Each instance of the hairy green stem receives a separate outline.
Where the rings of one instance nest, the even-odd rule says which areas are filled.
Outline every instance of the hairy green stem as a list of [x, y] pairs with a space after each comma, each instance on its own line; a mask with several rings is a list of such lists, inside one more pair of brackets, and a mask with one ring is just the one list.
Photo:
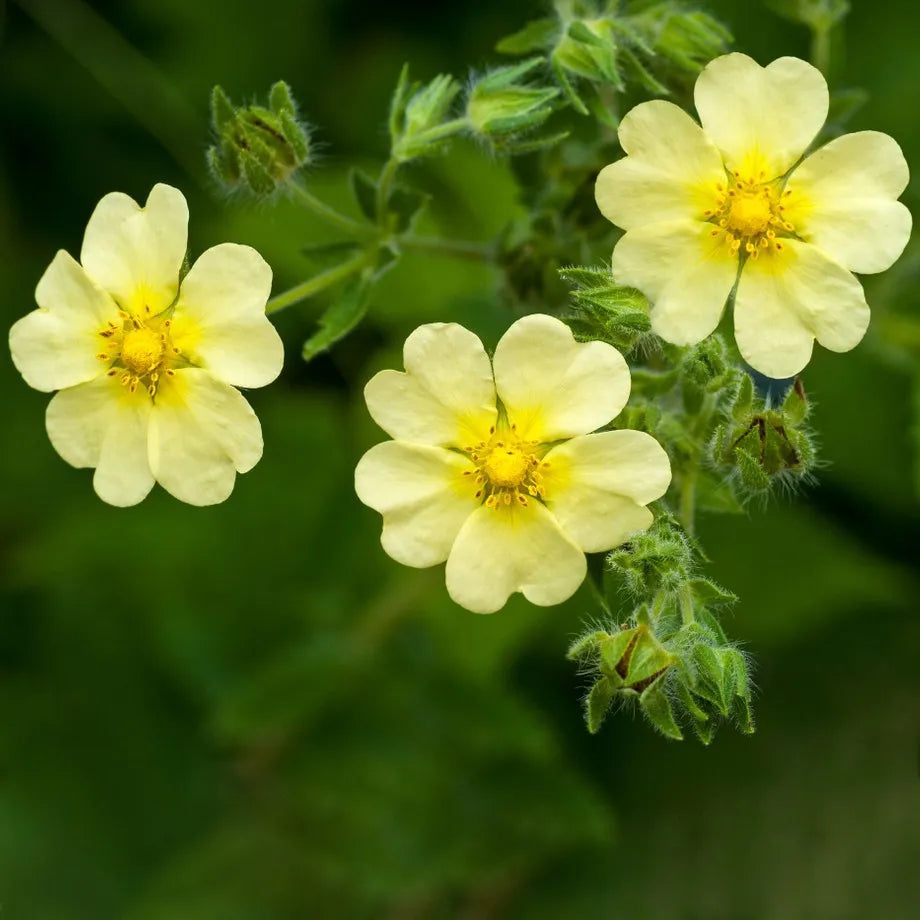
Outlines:
[[682, 621], [685, 626], [695, 622], [693, 594], [690, 584], [686, 583], [680, 587], [679, 598], [679, 603]]
[[296, 194], [299, 200], [314, 213], [329, 223], [338, 227], [359, 238], [366, 238], [374, 233], [373, 228], [352, 219], [341, 213], [312, 194], [305, 186], [298, 182], [294, 182], [289, 186]]
[[831, 29], [825, 26], [814, 27], [812, 31], [811, 58], [812, 63], [826, 78], [828, 75], [831, 57]]
[[379, 226], [385, 229], [386, 208], [388, 203], [392, 184], [401, 162], [392, 156], [384, 165], [378, 179], [376, 194], [376, 212]]
[[405, 236], [398, 239], [399, 245], [405, 249], [423, 252], [438, 253], [464, 259], [479, 261], [494, 261], [496, 257], [496, 251], [493, 245], [461, 240], [455, 240], [444, 238], [430, 237]]
[[362, 252], [354, 258], [327, 270], [276, 296], [269, 300], [266, 306], [266, 314], [272, 314], [304, 300], [329, 287], [351, 276], [368, 264], [369, 260], [369, 252]]

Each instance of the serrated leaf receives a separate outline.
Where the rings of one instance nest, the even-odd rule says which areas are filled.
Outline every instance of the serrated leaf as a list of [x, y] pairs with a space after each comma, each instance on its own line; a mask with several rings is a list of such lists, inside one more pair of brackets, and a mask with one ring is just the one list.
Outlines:
[[545, 18], [529, 22], [520, 30], [500, 40], [496, 46], [496, 50], [500, 53], [513, 55], [529, 53], [536, 50], [541, 50], [554, 44], [559, 32], [559, 21], [555, 18]]
[[588, 731], [594, 735], [600, 728], [608, 712], [616, 690], [607, 679], [602, 677], [595, 682], [585, 701], [585, 712]]
[[683, 740], [683, 735], [675, 721], [669, 700], [661, 688], [661, 681], [656, 681], [643, 691], [639, 701], [641, 709], [652, 724], [656, 728], [666, 736], [674, 740]]
[[309, 361], [319, 353], [325, 351], [348, 334], [363, 319], [368, 307], [369, 284], [363, 280], [357, 280], [347, 286], [340, 296], [325, 312], [319, 320], [319, 330], [304, 343], [302, 354], [304, 360]]

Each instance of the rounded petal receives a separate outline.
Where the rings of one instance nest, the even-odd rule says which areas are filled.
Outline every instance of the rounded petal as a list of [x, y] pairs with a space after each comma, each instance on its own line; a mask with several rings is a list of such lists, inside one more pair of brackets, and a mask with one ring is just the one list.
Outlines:
[[653, 332], [675, 345], [695, 344], [710, 335], [717, 327], [727, 299], [737, 277], [738, 259], [726, 244], [724, 235], [711, 224], [699, 221], [677, 221], [666, 224], [656, 224], [629, 231], [616, 245], [612, 259], [613, 273], [617, 282], [639, 288], [651, 301], [650, 316]]
[[781, 252], [770, 251], [754, 262], [745, 264], [736, 294], [734, 319], [736, 339], [742, 355], [751, 366], [769, 377], [788, 378], [800, 372], [809, 361], [815, 337], [824, 347], [837, 352], [845, 352], [855, 347], [863, 337], [868, 326], [870, 315], [862, 287], [855, 277], [814, 246], [787, 238]]
[[792, 57], [779, 58], [764, 68], [746, 54], [734, 53], [716, 58], [704, 68], [696, 82], [694, 94], [696, 106], [704, 131], [722, 152], [728, 167], [755, 181], [769, 181], [785, 173], [801, 156], [823, 125], [828, 113], [829, 99], [827, 84], [820, 71], [805, 61]]
[[95, 356], [103, 350], [106, 341], [99, 334], [109, 321], [119, 322], [118, 309], [111, 297], [93, 283], [79, 264], [67, 252], [59, 251], [39, 281], [35, 295], [39, 308], [16, 322], [10, 332], [9, 341], [13, 362], [28, 384], [36, 389], [47, 392], [77, 385], [100, 375], [109, 366]]
[[911, 213], [897, 199], [909, 181], [909, 168], [900, 147], [894, 139], [880, 132], [866, 131], [841, 136], [809, 156], [794, 170], [786, 186], [785, 217], [795, 225], [798, 235], [819, 248], [850, 271], [861, 273], [874, 273], [886, 270], [900, 255], [908, 242], [912, 225]]
[[275, 328], [265, 314], [265, 306], [271, 290], [272, 270], [256, 250], [248, 246], [225, 243], [211, 248], [200, 256], [183, 280], [171, 325], [171, 341], [194, 363], [204, 367], [218, 379], [230, 385], [253, 388], [267, 385], [277, 377], [283, 366], [283, 345]]
[[515, 505], [493, 509], [482, 504], [463, 524], [450, 552], [446, 568], [447, 589], [454, 602], [476, 613], [490, 613], [499, 610], [513, 593], [520, 592], [531, 602], [542, 607], [558, 604], [569, 598], [581, 584], [586, 573], [586, 560], [583, 553], [562, 530], [550, 512], [539, 502], [531, 500], [526, 507]]
[[210, 505], [225, 501], [232, 491], [236, 474], [249, 471], [261, 458], [263, 446], [260, 424], [250, 405], [237, 390], [212, 377], [207, 371], [196, 367], [175, 371], [175, 377], [160, 381], [151, 418], [149, 446], [149, 463], [155, 479], [176, 498], [194, 505]]
[[717, 194], [717, 186], [725, 181], [725, 171], [720, 153], [693, 119], [673, 103], [657, 100], [637, 105], [623, 118], [619, 130], [619, 142], [628, 156], [604, 168], [598, 176], [595, 191], [597, 204], [604, 216], [616, 225], [627, 230], [647, 224], [674, 220], [699, 218], [704, 211], [712, 207]]
[[471, 474], [475, 466], [463, 455], [437, 447], [388, 441], [371, 448], [359, 461], [355, 474], [355, 486], [358, 497], [365, 504], [383, 514], [384, 521], [381, 542], [388, 556], [405, 565], [422, 568], [444, 562], [463, 523], [481, 503], [475, 497], [475, 486]]
[[548, 442], [589, 432], [607, 423], [623, 409], [629, 396], [630, 378], [628, 367], [622, 355], [612, 346], [598, 341], [578, 343], [568, 326], [556, 318], [542, 314], [533, 314], [516, 321], [499, 341], [493, 359], [497, 392], [520, 438]]
[[540, 470], [546, 492], [546, 504], [564, 531], [584, 552], [600, 552], [620, 545], [632, 534], [647, 529], [653, 521], [653, 514], [643, 506], [663, 495], [672, 481], [669, 458], [659, 443], [645, 432], [630, 430], [618, 430], [597, 433], [574, 438], [552, 449], [546, 456]]
[[147, 448], [151, 401], [145, 392], [131, 394], [113, 378], [103, 376], [88, 383], [62, 390], [49, 403], [46, 413], [46, 428], [52, 444], [64, 460], [78, 468], [95, 467], [94, 488], [101, 499], [112, 505], [123, 507], [136, 504], [145, 498], [155, 482], [148, 463]]
[[143, 209], [127, 195], [116, 191], [103, 197], [91, 216], [86, 229], [81, 254], [81, 262], [90, 276], [119, 302], [123, 309], [140, 316], [157, 314], [174, 302], [179, 286], [179, 275], [187, 247], [188, 206], [180, 190], [163, 184], [153, 186]]
[[489, 359], [478, 337], [460, 325], [437, 323], [420, 326], [407, 339], [404, 348], [405, 373], [391, 370], [382, 371], [369, 381], [364, 390], [369, 412], [379, 426], [391, 436], [399, 440], [439, 446], [469, 446], [487, 439], [496, 419], [495, 391]]

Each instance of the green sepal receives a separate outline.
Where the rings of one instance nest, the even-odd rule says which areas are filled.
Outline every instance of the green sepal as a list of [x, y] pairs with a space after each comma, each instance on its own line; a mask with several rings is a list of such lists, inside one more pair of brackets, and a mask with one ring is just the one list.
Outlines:
[[270, 88], [269, 95], [269, 105], [273, 113], [280, 117], [284, 112], [296, 119], [297, 113], [297, 108], [287, 83], [283, 80], [279, 80]]
[[258, 195], [271, 195], [275, 190], [275, 181], [266, 165], [256, 156], [245, 152], [240, 158], [240, 163], [243, 175], [252, 192]]
[[220, 85], [215, 85], [212, 90], [210, 102], [211, 118], [213, 127], [219, 134], [223, 128], [235, 120], [236, 114], [235, 110], [228, 96]]
[[602, 725], [609, 710], [612, 701], [616, 693], [616, 689], [607, 678], [601, 677], [594, 684], [585, 699], [585, 714], [588, 732], [595, 735]]
[[754, 398], [754, 385], [752, 377], [746, 373], [742, 373], [738, 387], [731, 410], [732, 419], [739, 423], [743, 423], [749, 420], [752, 410]]
[[360, 323], [367, 311], [370, 286], [367, 280], [361, 279], [352, 282], [342, 292], [338, 299], [324, 312], [319, 321], [319, 329], [303, 345], [302, 356], [305, 361], [310, 361], [318, 354], [326, 350], [343, 338]]
[[714, 604], [719, 605], [733, 604], [739, 600], [737, 596], [708, 578], [698, 576], [689, 580], [687, 584], [696, 599], [705, 606]]
[[583, 660], [597, 654], [600, 644], [609, 637], [609, 634], [603, 631], [591, 631], [576, 639], [569, 648], [566, 656], [568, 660]]
[[641, 709], [651, 724], [667, 737], [676, 740], [683, 740], [683, 735], [675, 721], [670, 702], [662, 687], [662, 680], [659, 679], [644, 689], [640, 695], [639, 704]]
[[802, 423], [808, 415], [809, 407], [801, 379], [797, 377], [786, 395], [781, 409], [783, 426], [796, 426]]
[[499, 53], [512, 55], [527, 54], [550, 47], [555, 43], [560, 31], [559, 21], [555, 18], [544, 18], [529, 22], [520, 30], [500, 40], [495, 47]]
[[576, 91], [555, 51], [550, 57], [550, 61], [553, 72], [560, 87], [574, 109], [580, 114], [585, 115], [589, 114], [588, 108]]

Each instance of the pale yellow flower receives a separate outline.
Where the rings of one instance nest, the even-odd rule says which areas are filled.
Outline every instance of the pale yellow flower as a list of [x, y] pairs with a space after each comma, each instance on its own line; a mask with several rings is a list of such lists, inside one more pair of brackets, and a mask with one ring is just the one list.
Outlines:
[[669, 458], [651, 435], [630, 429], [591, 433], [621, 412], [630, 392], [630, 375], [625, 360], [615, 348], [601, 342], [577, 343], [565, 323], [546, 315], [530, 315], [514, 323], [499, 342], [491, 363], [478, 336], [456, 324], [424, 324], [404, 344], [404, 372], [384, 370], [369, 381], [364, 394], [373, 419], [394, 439], [372, 447], [359, 462], [355, 476], [358, 498], [383, 515], [382, 547], [393, 559], [411, 567], [429, 567], [446, 561], [447, 588], [454, 601], [477, 613], [500, 610], [512, 593], [521, 592], [536, 605], [554, 605], [569, 598], [587, 573], [585, 553], [609, 550], [650, 525], [654, 516], [645, 506], [665, 493], [671, 478]]
[[39, 308], [15, 323], [8, 338], [14, 363], [29, 385], [44, 392], [59, 390], [46, 410], [47, 434], [58, 453], [74, 467], [95, 467], [94, 488], [103, 501], [123, 507], [141, 502], [156, 481], [182, 501], [201, 506], [224, 501], [233, 489], [236, 473], [249, 471], [262, 456], [262, 436], [258, 419], [236, 387], [262, 387], [279, 374], [283, 360], [282, 342], [264, 312], [272, 281], [271, 268], [253, 248], [227, 243], [206, 250], [179, 283], [187, 245], [188, 207], [182, 192], [160, 183], [153, 188], [143, 209], [127, 195], [112, 192], [99, 202], [87, 225], [79, 263], [60, 250], [38, 283], [36, 297]]
[[672, 102], [654, 101], [638, 105], [623, 118], [618, 137], [627, 157], [604, 168], [597, 179], [596, 198], [603, 215], [627, 232], [615, 247], [611, 266], [618, 282], [638, 288], [650, 298], [652, 329], [668, 342], [686, 346], [700, 341], [716, 329], [731, 289], [737, 284], [734, 307], [735, 334], [741, 354], [758, 371], [775, 378], [794, 376], [810, 361], [814, 339], [833, 352], [853, 349], [866, 332], [870, 314], [861, 285], [851, 272], [874, 273], [887, 269], [903, 251], [911, 231], [911, 214], [897, 199], [908, 183], [908, 167], [898, 144], [886, 134], [870, 131], [843, 135], [802, 159], [828, 115], [828, 89], [821, 72], [802, 60], [785, 56], [762, 68], [752, 58], [736, 53], [716, 58], [703, 70], [695, 85], [695, 102], [702, 127]]

